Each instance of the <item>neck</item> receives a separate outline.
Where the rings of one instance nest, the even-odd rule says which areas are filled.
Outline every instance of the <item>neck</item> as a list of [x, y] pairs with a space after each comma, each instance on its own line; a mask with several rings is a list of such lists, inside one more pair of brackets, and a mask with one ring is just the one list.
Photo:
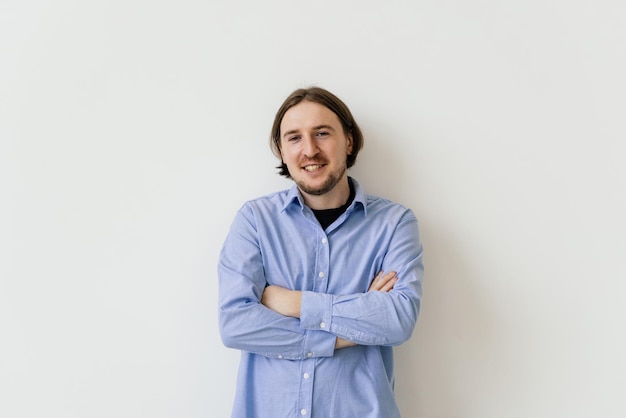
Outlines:
[[306, 205], [310, 208], [316, 210], [331, 209], [341, 207], [347, 201], [350, 196], [350, 189], [347, 176], [345, 174], [341, 181], [335, 185], [333, 189], [321, 195], [314, 195], [308, 194], [300, 190], [302, 196]]

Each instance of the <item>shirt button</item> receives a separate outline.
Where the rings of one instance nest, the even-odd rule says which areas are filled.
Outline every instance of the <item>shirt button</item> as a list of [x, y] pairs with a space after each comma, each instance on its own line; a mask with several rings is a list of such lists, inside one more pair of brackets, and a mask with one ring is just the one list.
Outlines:
[[324, 278], [325, 277], [325, 273], [324, 272], [320, 272], [319, 275], [320, 278]]
[[308, 358], [310, 358], [314, 355], [313, 354], [312, 352], [308, 352], [307, 355]]
[[322, 322], [319, 324], [320, 328], [324, 329], [326, 326], [325, 322]]
[[327, 242], [327, 238], [324, 238], [320, 241], [324, 244], [328, 243]]
[[301, 409], [300, 413], [302, 414], [300, 415], [304, 415], [303, 416], [307, 414], [307, 410], [305, 409]]
[[303, 377], [305, 378], [303, 379], [308, 379], [310, 376], [308, 373], [304, 373]]
[[278, 359], [283, 359], [283, 355], [279, 354], [278, 357]]

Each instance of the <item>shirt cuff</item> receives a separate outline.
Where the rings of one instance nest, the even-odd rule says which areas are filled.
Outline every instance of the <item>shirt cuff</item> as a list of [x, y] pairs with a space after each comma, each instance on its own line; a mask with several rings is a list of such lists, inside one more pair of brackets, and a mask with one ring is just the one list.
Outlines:
[[336, 336], [327, 332], [313, 331], [307, 331], [306, 341], [305, 344], [306, 350], [303, 354], [303, 359], [315, 357], [331, 357], [334, 355], [336, 340]]
[[308, 291], [303, 291], [302, 293], [300, 319], [300, 327], [304, 329], [311, 330], [329, 331], [331, 327], [333, 295]]

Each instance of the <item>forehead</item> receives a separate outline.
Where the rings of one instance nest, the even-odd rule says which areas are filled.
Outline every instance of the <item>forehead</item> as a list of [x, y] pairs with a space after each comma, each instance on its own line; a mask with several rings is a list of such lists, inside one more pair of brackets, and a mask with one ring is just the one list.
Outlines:
[[300, 129], [307, 129], [322, 125], [329, 125], [338, 128], [342, 127], [341, 126], [338, 116], [332, 111], [326, 107], [318, 103], [309, 101], [303, 101], [298, 104], [290, 108], [283, 116], [280, 127], [281, 132], [285, 132], [289, 130]]

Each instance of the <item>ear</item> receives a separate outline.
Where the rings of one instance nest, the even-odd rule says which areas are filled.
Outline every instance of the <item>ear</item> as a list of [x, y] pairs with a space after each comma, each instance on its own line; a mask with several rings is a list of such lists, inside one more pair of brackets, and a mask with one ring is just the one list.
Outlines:
[[352, 154], [353, 146], [353, 138], [351, 133], [350, 132], [347, 136], [347, 153], [348, 155]]

